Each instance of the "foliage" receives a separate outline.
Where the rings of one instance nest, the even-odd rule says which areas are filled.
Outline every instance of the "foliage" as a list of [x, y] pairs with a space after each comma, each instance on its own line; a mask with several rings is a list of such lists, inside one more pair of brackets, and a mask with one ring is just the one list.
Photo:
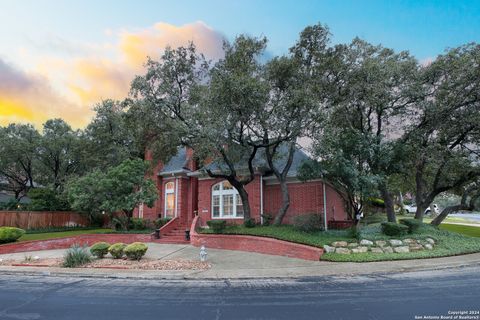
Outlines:
[[377, 223], [384, 222], [386, 218], [385, 217], [383, 214], [367, 214], [362, 220], [363, 223], [368, 225], [369, 224], [373, 224]]
[[63, 258], [63, 267], [69, 268], [73, 268], [81, 266], [88, 263], [92, 261], [92, 257], [91, 256], [88, 252], [86, 246], [81, 246], [78, 244], [74, 244], [67, 250]]
[[406, 225], [408, 228], [408, 233], [414, 233], [422, 226], [423, 222], [416, 219], [401, 219], [398, 221], [402, 224]]
[[371, 197], [367, 199], [367, 200], [369, 204], [376, 207], [385, 208], [385, 203], [383, 199], [376, 198], [372, 197]]
[[139, 242], [135, 242], [131, 244], [130, 244], [124, 248], [124, 252], [127, 257], [132, 260], [139, 260], [145, 255], [148, 248], [144, 243]]
[[265, 226], [269, 226], [273, 220], [273, 215], [268, 213], [264, 214], [261, 215], [261, 216], [263, 220], [263, 224], [261, 225]]
[[0, 243], [5, 243], [14, 242], [18, 240], [21, 236], [25, 234], [25, 230], [19, 228], [13, 227], [0, 227]]
[[117, 218], [121, 228], [128, 229], [134, 208], [142, 204], [152, 207], [158, 196], [156, 188], [152, 180], [145, 178], [148, 168], [148, 164], [141, 160], [137, 159], [135, 160], [125, 160], [120, 165], [111, 168], [106, 172], [95, 171], [69, 184], [68, 189], [68, 194], [71, 205], [74, 210], [87, 213], [91, 215], [104, 211], [110, 213], [122, 211], [126, 217], [126, 223]]
[[52, 227], [34, 228], [28, 229], [26, 230], [26, 234], [32, 234], [47, 233], [60, 232], [73, 231], [94, 230], [98, 230], [98, 227], [92, 226], [85, 227], [83, 226], [63, 226], [59, 227]]
[[131, 224], [129, 228], [130, 230], [130, 228], [134, 230], [143, 230], [147, 229], [148, 225], [148, 221], [142, 218], [132, 218], [131, 220]]
[[212, 229], [214, 233], [223, 233], [223, 232], [226, 227], [226, 221], [224, 220], [209, 220], [211, 221], [207, 221], [207, 225]]
[[100, 259], [102, 259], [108, 252], [108, 250], [110, 246], [110, 244], [105, 242], [97, 242], [91, 246], [90, 251], [92, 255]]
[[250, 218], [250, 219], [246, 219], [245, 218], [244, 223], [243, 223], [246, 228], [252, 228], [256, 226], [257, 224], [255, 220], [256, 219]]
[[302, 214], [298, 215], [293, 218], [293, 225], [297, 230], [305, 232], [314, 232], [318, 231], [323, 230], [323, 219], [321, 215], [313, 213], [305, 213], [307, 214]]
[[382, 228], [382, 233], [389, 236], [402, 236], [408, 233], [409, 229], [409, 227], [405, 225], [389, 222], [384, 222], [381, 224]]
[[31, 200], [30, 204], [28, 205], [28, 209], [34, 211], [66, 211], [70, 210], [70, 208], [67, 199], [62, 195], [57, 194], [53, 189], [49, 188], [36, 188], [29, 191], [28, 195]]
[[114, 259], [120, 259], [123, 257], [124, 253], [124, 249], [125, 249], [127, 245], [123, 243], [114, 243], [116, 244], [112, 244], [108, 249], [108, 252], [111, 254]]
[[167, 217], [168, 218], [160, 218], [155, 220], [154, 223], [156, 229], [159, 229], [169, 222], [172, 219]]
[[17, 210], [21, 209], [21, 205], [19, 201], [13, 197], [6, 202], [0, 202], [0, 210]]

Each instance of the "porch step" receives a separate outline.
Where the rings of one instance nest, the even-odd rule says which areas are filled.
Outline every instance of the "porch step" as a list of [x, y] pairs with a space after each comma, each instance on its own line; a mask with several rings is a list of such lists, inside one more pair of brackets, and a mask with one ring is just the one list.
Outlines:
[[175, 229], [169, 231], [164, 234], [161, 234], [161, 238], [157, 240], [153, 241], [155, 242], [160, 243], [183, 244], [189, 244], [190, 242], [185, 240], [185, 230], [189, 230], [189, 226], [187, 226], [187, 225], [183, 223], [175, 227]]

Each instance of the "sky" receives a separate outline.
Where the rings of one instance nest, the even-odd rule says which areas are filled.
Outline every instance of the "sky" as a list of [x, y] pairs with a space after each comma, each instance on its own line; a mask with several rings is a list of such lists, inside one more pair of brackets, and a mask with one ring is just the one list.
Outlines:
[[332, 43], [347, 43], [357, 36], [367, 41], [400, 51], [407, 50], [420, 61], [431, 61], [446, 49], [470, 42], [480, 42], [480, 1], [466, 1], [336, 0], [257, 1], [183, 0], [168, 1], [152, 0], [61, 0], [0, 0], [0, 125], [16, 122], [29, 122], [40, 128], [47, 119], [61, 117], [75, 128], [83, 128], [93, 116], [92, 108], [103, 99], [122, 99], [127, 96], [130, 83], [134, 76], [142, 73], [146, 57], [158, 58], [166, 46], [177, 47], [193, 41], [208, 58], [216, 59], [222, 56], [222, 43], [224, 39], [232, 41], [238, 34], [268, 37], [268, 52], [273, 55], [286, 54], [304, 27], [321, 22], [328, 26], [332, 34]]

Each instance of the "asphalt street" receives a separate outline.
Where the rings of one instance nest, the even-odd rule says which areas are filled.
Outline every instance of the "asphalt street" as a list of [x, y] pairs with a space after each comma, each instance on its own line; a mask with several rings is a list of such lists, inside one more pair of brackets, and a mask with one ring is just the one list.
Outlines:
[[0, 275], [0, 319], [73, 319], [127, 319], [131, 320], [142, 319], [416, 319], [445, 316], [454, 312], [472, 312], [471, 319], [479, 319], [477, 312], [480, 308], [480, 267], [466, 267], [437, 271], [425, 271], [386, 275], [350, 276], [276, 280], [272, 279], [196, 281], [147, 280], [91, 278], [78, 278], [38, 276]]

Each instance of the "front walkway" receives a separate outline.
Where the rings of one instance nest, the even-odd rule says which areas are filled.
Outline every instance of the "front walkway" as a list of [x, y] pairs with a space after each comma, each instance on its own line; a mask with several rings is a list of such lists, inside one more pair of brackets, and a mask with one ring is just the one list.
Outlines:
[[[60, 268], [28, 267], [20, 267], [0, 266], [0, 273], [14, 273], [87, 276], [92, 277], [146, 278], [159, 279], [209, 279], [228, 278], [232, 279], [253, 278], [274, 278], [320, 276], [343, 276], [367, 274], [400, 272], [416, 270], [430, 270], [471, 265], [480, 266], [480, 253], [459, 256], [429, 259], [375, 262], [365, 263], [344, 263], [320, 261], [309, 261], [285, 257], [237, 251], [213, 249], [207, 249], [208, 259], [212, 266], [210, 270], [196, 270], [174, 271], [135, 270], [92, 269], [78, 268], [74, 269]], [[146, 257], [150, 258], [170, 260], [176, 259], [199, 260], [199, 248], [188, 245], [162, 244], [149, 243], [149, 248]], [[38, 256], [42, 258], [52, 258], [61, 257], [66, 250], [60, 249], [0, 255], [0, 259], [22, 259], [26, 256]]]

